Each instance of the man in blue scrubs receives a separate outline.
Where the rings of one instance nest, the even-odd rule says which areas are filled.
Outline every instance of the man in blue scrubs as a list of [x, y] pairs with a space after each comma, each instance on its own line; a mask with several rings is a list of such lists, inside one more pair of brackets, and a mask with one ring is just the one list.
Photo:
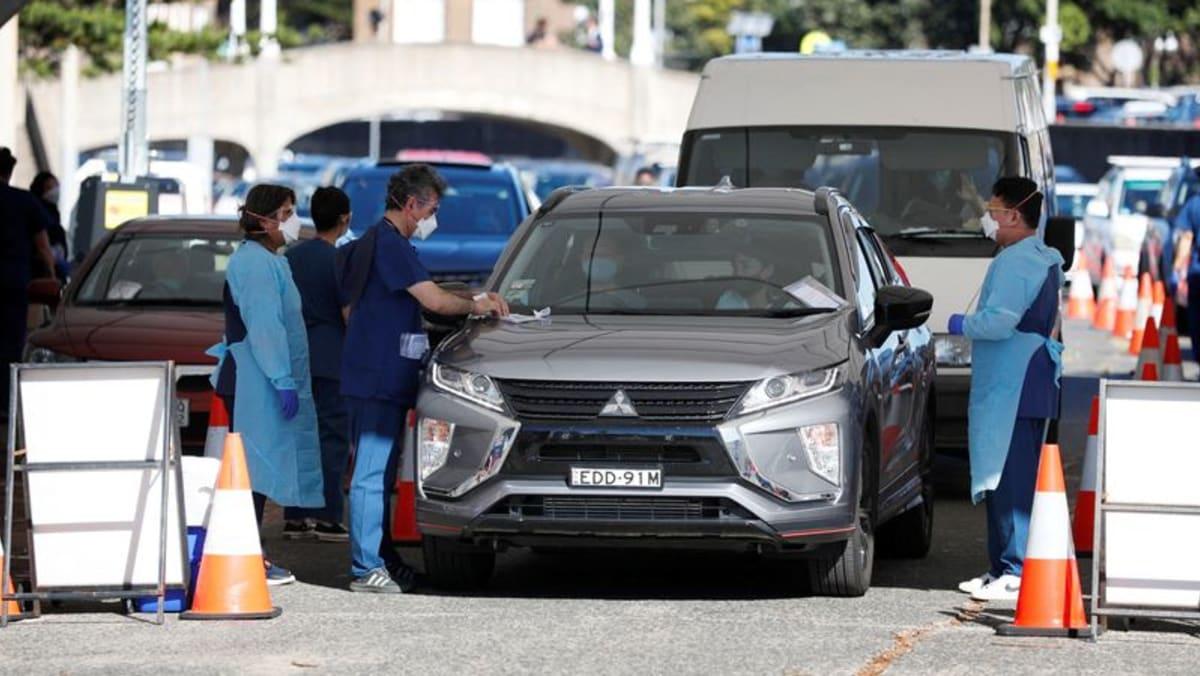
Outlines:
[[951, 316], [949, 333], [971, 337], [973, 362], [968, 414], [972, 501], [987, 500], [989, 571], [958, 586], [979, 601], [1017, 600], [1041, 449], [1048, 419], [1057, 418], [1062, 344], [1055, 339], [1059, 317], [1059, 294], [1063, 285], [1062, 254], [1042, 242], [1037, 232], [1043, 197], [1032, 180], [1016, 177], [997, 180], [982, 223], [984, 232], [1001, 246], [985, 277], [976, 313]]
[[396, 449], [403, 448], [402, 434], [407, 411], [415, 404], [423, 361], [430, 347], [422, 325], [421, 308], [443, 315], [506, 315], [509, 307], [494, 292], [467, 298], [446, 292], [432, 282], [409, 238], [427, 239], [437, 229], [436, 214], [447, 185], [430, 165], [410, 165], [391, 177], [387, 188], [384, 218], [338, 256], [338, 270], [343, 299], [350, 311], [341, 368], [341, 393], [346, 397], [355, 456], [350, 495], [350, 533], [353, 579], [349, 588], [355, 592], [400, 593], [413, 589], [413, 571], [395, 557], [385, 526], [388, 485]]
[[291, 507], [285, 509], [284, 537], [291, 539], [314, 539], [330, 542], [345, 542], [350, 535], [344, 526], [343, 478], [348, 461], [349, 447], [347, 414], [340, 390], [340, 374], [345, 324], [335, 270], [336, 243], [349, 227], [351, 208], [349, 197], [336, 187], [321, 187], [312, 194], [310, 209], [318, 236], [293, 247], [285, 254], [302, 301], [302, 311], [307, 331], [313, 397], [316, 408], [320, 441], [325, 507], [318, 509]]
[[[1171, 232], [1164, 243], [1163, 258], [1164, 269], [1167, 273], [1167, 280], [1173, 299], [1180, 281], [1187, 280], [1187, 319], [1193, 358], [1200, 364], [1200, 302], [1200, 194], [1191, 196], [1177, 215], [1173, 223]], [[1191, 235], [1191, 247], [1186, 267], [1181, 270], [1174, 269], [1176, 239], [1185, 233]], [[1195, 171], [1200, 177], [1200, 168]]]

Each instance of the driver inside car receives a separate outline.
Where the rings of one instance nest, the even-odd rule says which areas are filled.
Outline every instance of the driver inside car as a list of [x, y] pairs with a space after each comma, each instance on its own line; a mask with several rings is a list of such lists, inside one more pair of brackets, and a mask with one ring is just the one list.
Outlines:
[[727, 289], [719, 298], [715, 307], [719, 310], [748, 310], [752, 308], [766, 308], [770, 301], [769, 291], [774, 287], [770, 284], [749, 284], [750, 280], [760, 280], [767, 283], [773, 276], [775, 271], [774, 266], [755, 256], [739, 250], [734, 256], [732, 277], [735, 288]]
[[623, 232], [610, 231], [602, 232], [589, 256], [586, 248], [580, 262], [581, 270], [590, 282], [590, 303], [597, 306], [624, 309], [644, 309], [648, 303], [636, 290], [629, 276], [629, 253], [637, 245], [636, 238]]

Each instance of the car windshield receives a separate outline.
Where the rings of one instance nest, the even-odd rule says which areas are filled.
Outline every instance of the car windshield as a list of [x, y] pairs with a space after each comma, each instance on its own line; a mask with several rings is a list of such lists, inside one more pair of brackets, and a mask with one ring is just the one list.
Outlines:
[[1124, 189], [1120, 209], [1120, 213], [1124, 215], [1135, 214], [1143, 214], [1147, 212], [1148, 207], [1159, 203], [1163, 189], [1166, 184], [1166, 180], [1141, 180], [1129, 179], [1124, 182]]
[[112, 240], [82, 283], [75, 299], [77, 304], [88, 305], [120, 304], [137, 305], [221, 305], [225, 272], [230, 257], [240, 242], [234, 238], [217, 238], [188, 235], [141, 235]]
[[500, 279], [500, 294], [519, 311], [551, 309], [553, 314], [743, 315], [785, 317], [832, 311], [844, 304], [829, 227], [823, 220], [784, 215], [636, 212], [617, 211], [598, 214], [570, 214], [541, 221], [528, 232]]
[[917, 233], [981, 236], [980, 218], [993, 183], [1002, 175], [1020, 173], [1020, 156], [1015, 135], [987, 131], [861, 127], [833, 129], [829, 128], [799, 127], [735, 129], [693, 132], [685, 176], [685, 185], [714, 185], [727, 175], [736, 187], [794, 187], [810, 189], [829, 185], [841, 191], [882, 236]]
[[1086, 206], [1093, 197], [1088, 195], [1078, 194], [1064, 194], [1060, 191], [1056, 196], [1056, 200], [1057, 211], [1059, 216], [1070, 217], [1076, 219], [1083, 219], [1086, 214]]
[[[452, 167], [439, 167], [438, 172], [447, 182], [448, 188], [440, 203], [437, 217], [439, 234], [509, 236], [523, 217], [513, 181], [505, 174], [483, 170]], [[368, 172], [356, 172], [349, 175], [342, 186], [353, 206], [351, 230], [359, 236], [382, 218], [385, 210], [386, 189], [391, 172], [372, 170]]]

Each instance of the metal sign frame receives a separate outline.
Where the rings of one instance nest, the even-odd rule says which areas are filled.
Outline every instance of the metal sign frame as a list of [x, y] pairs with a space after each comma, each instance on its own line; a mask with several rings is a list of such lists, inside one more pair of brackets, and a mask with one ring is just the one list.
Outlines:
[[[129, 600], [151, 597], [157, 598], [156, 624], [163, 625], [167, 589], [186, 589], [190, 575], [180, 455], [180, 434], [174, 419], [175, 377], [175, 362], [140, 362], [56, 364], [13, 364], [10, 368], [10, 422], [8, 432], [4, 529], [3, 536], [6, 553], [12, 551], [13, 510], [16, 473], [20, 472], [26, 482], [25, 500], [26, 514], [32, 519], [28, 476], [41, 472], [81, 472], [131, 470], [158, 470], [160, 494], [158, 540], [157, 583], [151, 585], [123, 584], [98, 587], [58, 588], [54, 591], [39, 591], [37, 580], [36, 549], [33, 542], [32, 521], [28, 532], [31, 591], [5, 595], [5, 599], [35, 602], [33, 616], [40, 615], [41, 601], [77, 601], [111, 599]], [[160, 458], [147, 460], [35, 463], [24, 461], [17, 465], [18, 426], [24, 434], [20, 391], [21, 373], [34, 370], [90, 370], [142, 368], [163, 368], [162, 410], [159, 414], [163, 432]], [[169, 512], [172, 487], [175, 494], [180, 537], [179, 541], [182, 584], [167, 584], [167, 560]], [[0, 604], [0, 628], [7, 626], [9, 618], [6, 604]], [[3, 579], [11, 579], [11, 554], [4, 557]]]
[[1107, 574], [1106, 565], [1107, 537], [1106, 515], [1120, 513], [1200, 516], [1200, 499], [1193, 505], [1177, 505], [1121, 502], [1109, 501], [1104, 480], [1107, 461], [1106, 420], [1108, 413], [1109, 390], [1186, 390], [1200, 405], [1200, 385], [1193, 383], [1113, 380], [1101, 379], [1099, 388], [1100, 400], [1099, 428], [1095, 483], [1097, 496], [1094, 515], [1094, 535], [1092, 565], [1092, 630], [1095, 637], [1101, 629], [1102, 618], [1149, 618], [1183, 620], [1200, 620], [1200, 607], [1192, 611], [1166, 607], [1140, 606], [1135, 607], [1110, 604], [1106, 601]]

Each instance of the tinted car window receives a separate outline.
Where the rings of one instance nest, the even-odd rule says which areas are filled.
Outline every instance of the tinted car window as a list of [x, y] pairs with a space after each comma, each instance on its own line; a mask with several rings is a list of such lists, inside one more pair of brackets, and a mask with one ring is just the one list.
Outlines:
[[[448, 191], [442, 198], [437, 216], [439, 232], [460, 235], [510, 235], [523, 217], [515, 185], [507, 174], [485, 170], [451, 167], [439, 167], [438, 171], [448, 184]], [[352, 204], [351, 230], [359, 235], [381, 219], [385, 211], [386, 189], [392, 171], [373, 169], [350, 173], [342, 186]]]
[[1145, 213], [1147, 206], [1157, 204], [1166, 181], [1144, 180], [1127, 180], [1124, 184], [1124, 190], [1120, 210], [1121, 214]]
[[126, 303], [133, 304], [161, 304], [178, 303], [221, 304], [225, 272], [230, 257], [240, 242], [236, 239], [211, 238], [182, 235], [144, 235], [114, 240], [106, 249], [83, 281], [75, 300], [80, 304]]
[[[511, 304], [538, 309], [549, 306], [555, 314], [601, 313], [730, 314], [772, 315], [811, 309], [828, 309], [844, 304], [828, 225], [815, 217], [722, 215], [707, 213], [655, 213], [605, 212], [602, 219], [597, 214], [571, 215], [540, 221], [520, 244], [518, 252], [501, 276], [500, 292]], [[784, 291], [797, 283], [803, 288]]]
[[1093, 196], [1083, 195], [1066, 195], [1059, 193], [1055, 197], [1058, 215], [1077, 219], [1083, 219], [1086, 214], [1086, 208]]

